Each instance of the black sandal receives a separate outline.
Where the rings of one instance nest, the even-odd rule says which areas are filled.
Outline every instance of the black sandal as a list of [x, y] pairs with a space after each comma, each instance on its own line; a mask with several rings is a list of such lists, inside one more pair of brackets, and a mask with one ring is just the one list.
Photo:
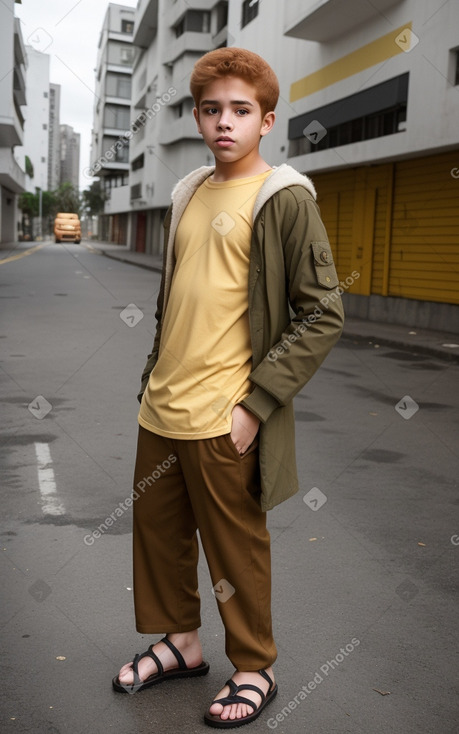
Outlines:
[[[270, 685], [266, 696], [261, 689], [254, 685], [250, 684], [246, 684], [236, 685], [232, 678], [225, 683], [230, 689], [230, 694], [226, 697], [214, 700], [211, 705], [218, 703], [224, 706], [241, 703], [245, 703], [255, 710], [252, 713], [241, 719], [230, 719], [222, 720], [220, 715], [211, 714], [207, 711], [204, 715], [204, 720], [207, 725], [216, 728], [236, 728], [252, 722], [258, 717], [266, 706], [271, 702], [278, 692], [278, 687], [264, 669], [257, 671]], [[249, 699], [239, 695], [239, 691], [254, 690], [261, 698], [261, 702], [258, 708], [254, 702]]]
[[[180, 667], [165, 672], [163, 666], [157, 655], [153, 651], [153, 646], [159, 643], [152, 644], [147, 651], [141, 654], [136, 654], [132, 664], [132, 668], [134, 675], [134, 679], [132, 684], [122, 684], [117, 676], [113, 679], [112, 684], [115, 691], [119, 692], [132, 694], [171, 679], [202, 676], [209, 672], [209, 664], [203, 661], [197, 666], [190, 668], [187, 666], [183, 657], [179, 651], [166, 636], [160, 642], [164, 642], [174, 655]], [[149, 657], [157, 664], [158, 672], [150, 676], [144, 681], [141, 680], [138, 673], [138, 664], [142, 658]]]

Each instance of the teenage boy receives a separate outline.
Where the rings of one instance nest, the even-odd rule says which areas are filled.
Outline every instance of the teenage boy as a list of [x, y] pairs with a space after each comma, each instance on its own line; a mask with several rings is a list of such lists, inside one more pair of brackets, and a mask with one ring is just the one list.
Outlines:
[[217, 728], [230, 728], [254, 721], [277, 693], [272, 667], [277, 655], [271, 627], [270, 537], [266, 528], [266, 511], [298, 491], [295, 456], [293, 396], [309, 381], [341, 334], [343, 315], [340, 298], [334, 293], [326, 308], [320, 305], [326, 291], [339, 285], [332, 254], [315, 200], [313, 182], [287, 165], [271, 168], [259, 153], [260, 140], [273, 128], [278, 92], [278, 80], [269, 65], [257, 55], [239, 48], [222, 48], [204, 55], [195, 66], [190, 82], [198, 131], [215, 157], [215, 166], [196, 169], [176, 185], [165, 224], [164, 268], [158, 301], [156, 336], [142, 379], [135, 486], [146, 487], [134, 504], [134, 594], [137, 631], [144, 634], [166, 633], [165, 637], [122, 668], [113, 682], [115, 690], [135, 692], [172, 678], [205, 675], [210, 667], [203, 661], [198, 632], [201, 622], [197, 575], [198, 529], [226, 634], [226, 653], [236, 670], [204, 715], [205, 723]]

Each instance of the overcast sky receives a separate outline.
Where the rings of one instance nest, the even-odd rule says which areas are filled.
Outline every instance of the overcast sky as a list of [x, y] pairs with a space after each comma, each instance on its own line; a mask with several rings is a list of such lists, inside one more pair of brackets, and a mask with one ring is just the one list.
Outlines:
[[[22, 4], [15, 4], [15, 14], [21, 21], [22, 32], [25, 44], [50, 55], [50, 82], [61, 84], [60, 124], [70, 124], [81, 136], [80, 159], [80, 188], [87, 188], [91, 183], [81, 172], [89, 166], [89, 158], [94, 101], [95, 70], [97, 57], [97, 46], [104, 17], [108, 4], [108, 0], [22, 0]], [[121, 4], [135, 8], [138, 0], [124, 0]]]

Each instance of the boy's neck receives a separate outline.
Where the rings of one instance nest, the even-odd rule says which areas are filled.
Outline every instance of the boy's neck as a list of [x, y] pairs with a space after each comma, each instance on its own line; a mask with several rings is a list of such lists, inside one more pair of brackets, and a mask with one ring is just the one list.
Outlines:
[[211, 178], [215, 182], [223, 182], [236, 179], [252, 177], [272, 169], [259, 154], [256, 159], [250, 160], [243, 159], [232, 162], [223, 162], [215, 159], [215, 170]]

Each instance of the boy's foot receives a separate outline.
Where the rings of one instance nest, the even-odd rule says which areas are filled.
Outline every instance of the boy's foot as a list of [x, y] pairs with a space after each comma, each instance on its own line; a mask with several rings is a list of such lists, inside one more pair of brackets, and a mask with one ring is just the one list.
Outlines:
[[272, 666], [264, 671], [243, 672], [237, 671], [232, 678], [219, 693], [204, 717], [206, 723], [216, 728], [230, 728], [243, 725], [256, 719], [264, 708], [274, 697], [277, 693], [277, 686], [274, 679]]
[[168, 635], [156, 644], [150, 646], [149, 650], [141, 655], [136, 655], [133, 662], [128, 663], [122, 667], [118, 675], [113, 681], [113, 687], [118, 691], [136, 692], [169, 678], [197, 675], [206, 675], [210, 666], [202, 661], [202, 650], [197, 632], [189, 633], [175, 633]]

